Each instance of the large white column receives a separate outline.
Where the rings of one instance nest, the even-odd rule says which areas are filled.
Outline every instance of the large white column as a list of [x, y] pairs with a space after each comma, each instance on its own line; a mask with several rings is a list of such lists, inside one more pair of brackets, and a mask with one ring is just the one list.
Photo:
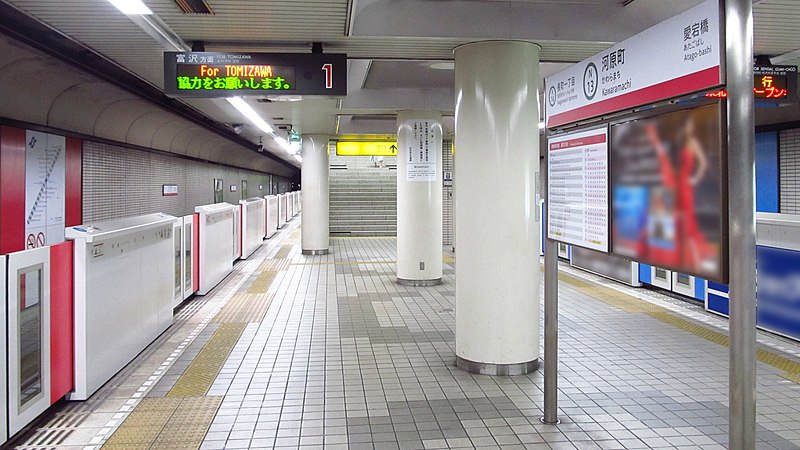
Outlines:
[[456, 347], [457, 365], [466, 371], [495, 375], [516, 375], [536, 370], [539, 362], [539, 227], [536, 215], [536, 185], [539, 169], [538, 91], [540, 46], [520, 41], [488, 41], [463, 45], [455, 49], [455, 83], [456, 105], [455, 164], [458, 169], [455, 215], [456, 233]]
[[398, 146], [397, 161], [397, 283], [418, 286], [428, 286], [441, 283], [442, 274], [442, 114], [437, 111], [419, 111], [410, 110], [399, 112], [397, 118], [397, 142]]
[[329, 136], [316, 134], [302, 135], [302, 156], [301, 179], [302, 188], [301, 192], [303, 209], [301, 228], [302, 254], [308, 255], [319, 254], [327, 254], [329, 247], [329, 165], [328, 144]]

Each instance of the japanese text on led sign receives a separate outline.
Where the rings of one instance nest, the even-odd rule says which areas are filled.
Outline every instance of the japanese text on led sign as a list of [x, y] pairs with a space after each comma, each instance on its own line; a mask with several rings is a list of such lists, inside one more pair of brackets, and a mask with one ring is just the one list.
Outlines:
[[755, 78], [755, 82], [754, 93], [756, 98], [775, 98], [775, 99], [788, 97], [788, 93], [786, 76], [766, 75], [757, 75]]
[[341, 54], [210, 52], [164, 52], [164, 90], [166, 94], [174, 96], [214, 98], [244, 95], [307, 95], [346, 96], [347, 62], [346, 55]]
[[295, 68], [290, 66], [254, 65], [237, 65], [233, 64], [219, 65], [199, 64], [201, 65], [182, 65], [178, 67], [176, 80], [178, 90], [239, 90], [243, 89], [258, 90], [295, 90]]

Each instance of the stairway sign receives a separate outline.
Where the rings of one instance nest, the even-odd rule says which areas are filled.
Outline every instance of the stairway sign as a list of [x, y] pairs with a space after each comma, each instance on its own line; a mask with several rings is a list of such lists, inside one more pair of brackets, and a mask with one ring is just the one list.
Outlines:
[[409, 142], [406, 157], [406, 171], [407, 181], [436, 181], [438, 172], [436, 155], [437, 151], [435, 143], [435, 136], [431, 121], [425, 120], [416, 120], [411, 122], [412, 130], [412, 137]]
[[64, 242], [65, 216], [65, 190], [66, 168], [65, 160], [66, 142], [65, 137], [51, 134], [28, 130], [26, 136], [25, 197], [25, 248], [29, 249]]

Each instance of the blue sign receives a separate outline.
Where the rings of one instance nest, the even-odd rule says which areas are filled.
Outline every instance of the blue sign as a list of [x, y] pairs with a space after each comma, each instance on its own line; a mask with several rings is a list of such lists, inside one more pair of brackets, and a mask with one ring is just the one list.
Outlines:
[[762, 246], [757, 246], [757, 322], [759, 326], [800, 340], [800, 252], [796, 251]]

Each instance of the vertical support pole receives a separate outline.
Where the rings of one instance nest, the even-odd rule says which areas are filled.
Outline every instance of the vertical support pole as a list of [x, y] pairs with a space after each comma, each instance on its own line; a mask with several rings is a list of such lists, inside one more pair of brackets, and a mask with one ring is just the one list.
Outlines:
[[755, 350], [756, 332], [755, 285], [755, 256], [756, 252], [754, 174], [755, 169], [754, 156], [753, 78], [753, 27], [752, 0], [724, 0], [726, 57], [726, 65], [728, 137], [728, 160], [730, 311], [729, 331], [730, 335], [729, 410], [729, 448], [733, 450], [756, 449], [756, 367]]
[[547, 140], [545, 137], [543, 146], [545, 158], [544, 181], [541, 187], [545, 200], [545, 213], [543, 217], [545, 238], [544, 243], [544, 414], [541, 421], [547, 424], [560, 424], [557, 414], [558, 408], [558, 252], [558, 244], [547, 236], [548, 224], [546, 211], [549, 211], [549, 192], [547, 187], [549, 180], [549, 162], [547, 156]]

